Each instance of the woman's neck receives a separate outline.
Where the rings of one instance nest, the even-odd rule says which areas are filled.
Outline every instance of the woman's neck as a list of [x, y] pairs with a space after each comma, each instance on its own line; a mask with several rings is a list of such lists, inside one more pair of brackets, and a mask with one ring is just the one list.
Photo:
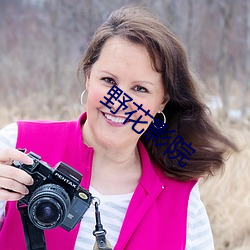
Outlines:
[[99, 143], [90, 136], [90, 134], [83, 130], [84, 137], [84, 143], [94, 148], [94, 155], [92, 167], [92, 171], [91, 184], [96, 190], [102, 194], [122, 194], [129, 193], [133, 192], [139, 181], [141, 174], [141, 164], [139, 152], [137, 147], [137, 143], [131, 144], [126, 147], [121, 145], [120, 147], [116, 146], [109, 145], [108, 147], [103, 145]]
[[110, 164], [111, 165], [118, 165], [118, 167], [122, 167], [123, 165], [127, 165], [135, 160], [138, 156], [137, 141], [126, 143], [126, 145], [117, 143], [116, 145], [112, 144], [107, 141], [103, 142], [94, 136], [89, 129], [87, 125], [82, 127], [83, 140], [85, 144], [89, 146], [94, 148], [95, 154], [95, 156], [102, 159], [103, 163], [106, 162]]

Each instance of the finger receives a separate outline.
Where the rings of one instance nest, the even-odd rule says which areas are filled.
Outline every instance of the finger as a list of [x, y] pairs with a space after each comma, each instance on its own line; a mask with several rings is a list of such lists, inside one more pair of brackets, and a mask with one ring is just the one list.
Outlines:
[[19, 193], [11, 192], [10, 192], [4, 189], [0, 189], [0, 200], [5, 201], [15, 201], [19, 200], [25, 196]]
[[16, 149], [11, 148], [8, 148], [0, 150], [0, 163], [11, 162], [15, 160], [23, 163], [29, 165], [33, 164], [33, 160], [28, 156], [24, 153]]
[[16, 168], [12, 166], [0, 164], [0, 176], [5, 178], [12, 179], [22, 184], [27, 185], [32, 185], [33, 183], [33, 178], [27, 173], [23, 170]]
[[27, 187], [24, 185], [12, 179], [4, 178], [0, 177], [1, 188], [7, 189], [12, 191], [15, 192], [25, 195], [28, 194], [29, 191]]

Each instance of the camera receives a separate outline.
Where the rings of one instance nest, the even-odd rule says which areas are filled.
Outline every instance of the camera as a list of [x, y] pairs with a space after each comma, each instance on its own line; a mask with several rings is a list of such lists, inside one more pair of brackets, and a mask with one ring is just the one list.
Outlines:
[[82, 218], [92, 202], [92, 196], [90, 192], [79, 186], [82, 178], [81, 174], [73, 168], [62, 162], [57, 163], [55, 167], [51, 168], [46, 162], [41, 161], [41, 157], [32, 152], [26, 154], [33, 159], [33, 165], [27, 165], [14, 161], [12, 165], [30, 174], [34, 180], [33, 185], [26, 187], [29, 189], [29, 193], [18, 201], [23, 205], [27, 205], [28, 215], [31, 222], [38, 228], [43, 230], [47, 229], [51, 229], [59, 226], [68, 231], [72, 230]]

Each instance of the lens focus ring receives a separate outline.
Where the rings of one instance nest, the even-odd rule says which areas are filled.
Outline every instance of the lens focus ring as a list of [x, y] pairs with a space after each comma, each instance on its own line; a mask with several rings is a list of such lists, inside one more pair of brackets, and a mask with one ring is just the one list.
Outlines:
[[67, 215], [70, 204], [70, 199], [67, 192], [61, 186], [54, 184], [48, 184], [41, 186], [35, 190], [30, 199], [28, 207], [29, 218], [35, 226], [41, 229], [51, 229], [56, 227], [60, 225], [63, 221]]

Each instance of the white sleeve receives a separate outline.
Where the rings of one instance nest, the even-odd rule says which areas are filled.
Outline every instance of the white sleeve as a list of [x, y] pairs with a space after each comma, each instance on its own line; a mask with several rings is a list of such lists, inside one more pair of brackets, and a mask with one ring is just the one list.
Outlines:
[[208, 216], [204, 205], [200, 198], [200, 194], [198, 186], [198, 182], [191, 191], [188, 206], [187, 229], [187, 233], [186, 250], [215, 250], [214, 246], [213, 237]]
[[[13, 123], [9, 125], [0, 130], [0, 149], [7, 148], [15, 148], [16, 146], [18, 130], [17, 125], [16, 123]], [[0, 199], [0, 231], [1, 229], [4, 221], [5, 215], [5, 209], [6, 201], [1, 201]]]
[[16, 146], [17, 140], [18, 128], [16, 123], [13, 123], [6, 126], [2, 129], [0, 131], [0, 149], [5, 148], [15, 148]]

